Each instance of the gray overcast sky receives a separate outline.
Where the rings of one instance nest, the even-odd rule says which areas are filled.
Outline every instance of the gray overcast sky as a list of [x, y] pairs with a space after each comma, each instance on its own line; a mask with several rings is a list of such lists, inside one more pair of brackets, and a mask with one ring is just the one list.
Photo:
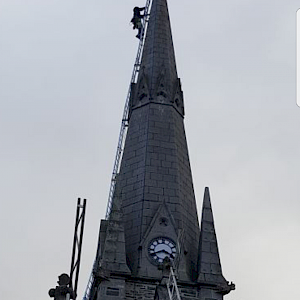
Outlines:
[[[48, 299], [48, 290], [56, 284], [57, 276], [63, 272], [69, 272], [76, 202], [78, 197], [88, 198], [79, 292], [79, 300], [83, 294], [95, 256], [100, 218], [104, 218], [111, 174], [125, 99], [136, 54], [138, 42], [129, 24], [133, 6], [144, 6], [145, 1], [137, 0], [98, 1], [94, 0], [1, 0], [0, 5], [0, 175], [1, 198], [0, 223], [1, 236], [0, 259], [0, 283], [1, 299]], [[185, 99], [186, 117], [185, 122], [197, 202], [200, 212], [205, 185], [210, 188], [224, 276], [236, 283], [237, 289], [224, 299], [230, 300], [278, 300], [299, 298], [300, 240], [299, 196], [300, 160], [300, 108], [296, 106], [295, 84], [296, 26], [296, 11], [300, 6], [300, 2], [292, 0], [240, 0], [190, 1], [168, 0], [179, 77], [181, 77]]]

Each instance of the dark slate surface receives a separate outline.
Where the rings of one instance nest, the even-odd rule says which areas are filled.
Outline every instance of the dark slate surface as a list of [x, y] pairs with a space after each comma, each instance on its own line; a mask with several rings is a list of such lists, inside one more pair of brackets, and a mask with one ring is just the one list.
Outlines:
[[109, 220], [107, 222], [106, 220], [107, 226], [105, 237], [105, 241], [103, 246], [103, 250], [101, 254], [101, 258], [99, 261], [99, 267], [100, 271], [107, 272], [105, 271], [124, 274], [130, 274], [130, 271], [127, 265], [126, 260], [125, 244], [124, 225], [124, 221], [123, 214], [121, 208], [121, 198], [117, 190]]
[[153, 0], [152, 5], [151, 12], [144, 49], [142, 57], [142, 67], [149, 76], [148, 76], [150, 92], [152, 95], [157, 86], [163, 66], [166, 74], [166, 84], [168, 89], [172, 89], [174, 81], [176, 81], [177, 77], [174, 49], [172, 40], [171, 29], [167, 4], [166, 0]]
[[222, 284], [226, 284], [226, 281], [222, 275], [222, 271], [218, 248], [213, 216], [210, 197], [209, 190], [206, 186], [205, 190], [203, 203], [201, 224], [201, 228], [199, 248], [200, 269], [199, 280], [201, 282], [205, 281], [208, 282], [216, 282]]
[[137, 85], [134, 89], [136, 94], [132, 96], [132, 104], [128, 130], [118, 183], [122, 191], [122, 206], [125, 222], [126, 252], [130, 267], [137, 276], [138, 270], [138, 247], [150, 223], [160, 204], [164, 201], [167, 205], [175, 221], [176, 229], [184, 229], [185, 236], [184, 241], [184, 246], [186, 250], [187, 272], [190, 277], [195, 276], [197, 272], [197, 261], [199, 233], [199, 227], [191, 173], [183, 120], [183, 97], [179, 80], [177, 76], [174, 51], [167, 5], [166, 0], [154, 0], [152, 6], [148, 29], [142, 59], [142, 66]]
[[165, 201], [175, 220], [176, 228], [184, 228], [185, 234], [185, 246], [188, 250], [189, 266], [193, 265], [196, 270], [197, 262], [197, 250], [199, 234], [199, 228], [189, 160], [182, 116], [171, 106], [151, 103], [133, 111], [130, 121], [128, 131], [118, 184], [121, 185], [123, 197], [122, 203], [125, 220], [126, 251], [129, 258], [132, 270], [137, 267], [137, 251], [139, 244], [160, 204]]

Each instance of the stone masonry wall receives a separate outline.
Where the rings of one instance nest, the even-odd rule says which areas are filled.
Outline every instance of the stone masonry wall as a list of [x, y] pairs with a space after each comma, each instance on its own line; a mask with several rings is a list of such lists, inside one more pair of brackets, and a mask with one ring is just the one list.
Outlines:
[[156, 285], [154, 284], [146, 283], [142, 283], [126, 282], [126, 286], [125, 290], [126, 294], [126, 300], [153, 300], [155, 296]]

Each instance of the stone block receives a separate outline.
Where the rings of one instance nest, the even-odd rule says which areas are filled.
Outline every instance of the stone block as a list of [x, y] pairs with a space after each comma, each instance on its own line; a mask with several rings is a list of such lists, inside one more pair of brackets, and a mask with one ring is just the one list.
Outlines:
[[162, 166], [162, 161], [157, 159], [151, 159], [150, 164], [151, 166], [155, 166], [160, 167]]
[[165, 188], [163, 190], [163, 194], [167, 196], [173, 196], [173, 197], [177, 195], [176, 190], [177, 189]]
[[175, 143], [171, 142], [161, 141], [161, 142], [160, 144], [162, 148], [171, 149], [175, 149]]
[[173, 175], [166, 174], [163, 176], [163, 180], [169, 182], [175, 182], [176, 181], [176, 177]]
[[150, 194], [163, 195], [164, 191], [163, 192], [163, 188], [153, 187], [149, 187], [149, 189], [148, 189]]
[[211, 263], [212, 259], [212, 254], [209, 252], [202, 252], [201, 259], [201, 264], [202, 262], [207, 263]]
[[209, 252], [211, 251], [211, 246], [210, 248], [211, 243], [209, 242], [202, 242], [202, 251]]
[[148, 186], [157, 187], [158, 185], [158, 181], [153, 179], [145, 179], [145, 185]]
[[150, 179], [153, 179], [158, 181], [162, 181], [163, 177], [163, 175], [161, 174], [156, 173], [152, 172], [151, 174], [150, 172]]
[[204, 209], [203, 214], [203, 220], [211, 222], [213, 222], [213, 218], [211, 209]]
[[162, 181], [158, 181], [158, 182], [157, 186], [163, 188], [167, 188], [168, 186], [168, 182]]
[[169, 162], [162, 160], [162, 165], [161, 163], [162, 167], [171, 168], [172, 167], [172, 163], [170, 162]]
[[167, 182], [167, 187], [174, 190], [178, 189], [179, 187], [177, 182]]
[[158, 201], [159, 194], [158, 196], [158, 194], [154, 194], [146, 192], [144, 195], [144, 200], [149, 201]]
[[220, 264], [211, 264], [211, 273], [217, 275], [221, 275], [222, 273]]

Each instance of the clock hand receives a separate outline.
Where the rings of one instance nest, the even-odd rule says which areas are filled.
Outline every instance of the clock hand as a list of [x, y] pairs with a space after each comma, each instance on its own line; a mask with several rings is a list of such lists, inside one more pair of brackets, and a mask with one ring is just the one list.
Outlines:
[[156, 253], [161, 253], [162, 252], [167, 254], [170, 255], [170, 253], [164, 249], [161, 250], [154, 253], [158, 254]]

